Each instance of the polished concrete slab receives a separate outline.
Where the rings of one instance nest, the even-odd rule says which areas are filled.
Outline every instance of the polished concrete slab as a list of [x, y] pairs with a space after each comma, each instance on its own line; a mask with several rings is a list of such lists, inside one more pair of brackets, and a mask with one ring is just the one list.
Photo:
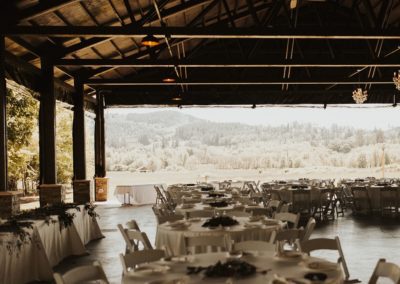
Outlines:
[[[400, 265], [400, 219], [395, 220], [387, 218], [383, 219], [379, 217], [354, 217], [348, 214], [344, 217], [340, 217], [336, 220], [318, 224], [312, 238], [321, 237], [327, 237], [332, 238], [339, 235], [349, 268], [351, 277], [360, 279], [363, 283], [367, 283], [376, 263], [379, 258], [385, 258], [389, 261], [394, 262]], [[94, 260], [100, 260], [111, 283], [120, 283], [122, 269], [119, 258], [119, 254], [124, 252], [125, 244], [116, 226], [118, 223], [125, 224], [128, 220], [135, 219], [138, 223], [142, 230], [148, 234], [150, 240], [154, 243], [156, 231], [156, 221], [150, 206], [131, 207], [122, 207], [118, 205], [99, 205], [97, 211], [101, 217], [99, 221], [100, 226], [106, 238], [91, 242], [87, 247], [89, 254], [85, 256], [75, 257], [71, 257], [63, 261], [59, 266], [55, 267], [56, 271], [64, 272], [73, 267], [82, 264], [87, 264]], [[335, 256], [329, 253], [322, 253], [324, 257], [330, 258]]]

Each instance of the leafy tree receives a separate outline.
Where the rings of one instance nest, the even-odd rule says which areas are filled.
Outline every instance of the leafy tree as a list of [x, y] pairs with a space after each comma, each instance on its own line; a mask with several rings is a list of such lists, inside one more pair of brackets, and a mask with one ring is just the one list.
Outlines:
[[56, 126], [56, 152], [57, 174], [57, 182], [60, 184], [66, 184], [71, 183], [73, 175], [73, 171], [72, 134], [72, 129], [73, 115], [72, 111], [68, 110], [61, 105], [57, 104], [56, 109], [57, 113]]
[[367, 158], [365, 154], [363, 153], [359, 155], [357, 160], [358, 164], [358, 168], [367, 168]]
[[7, 89], [7, 120], [8, 142], [7, 148], [8, 152], [8, 164], [9, 186], [9, 190], [17, 190], [17, 185], [18, 181], [22, 181], [24, 186], [26, 186], [28, 180], [37, 181], [38, 179], [38, 139], [34, 139], [34, 133], [37, 133], [37, 122], [39, 107], [38, 101], [35, 99], [29, 91], [22, 89], [18, 91]]

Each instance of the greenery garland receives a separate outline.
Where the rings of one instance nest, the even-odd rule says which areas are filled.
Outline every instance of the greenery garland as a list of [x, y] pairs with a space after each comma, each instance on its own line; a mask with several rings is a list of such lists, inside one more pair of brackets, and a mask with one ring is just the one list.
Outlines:
[[19, 252], [24, 244], [30, 243], [32, 241], [32, 237], [30, 233], [27, 229], [32, 229], [33, 222], [27, 221], [19, 221], [13, 218], [11, 218], [4, 222], [0, 224], [0, 233], [12, 233], [12, 237], [8, 239], [2, 240], [0, 243], [5, 245], [9, 253], [11, 254], [15, 251]]
[[95, 210], [95, 209], [97, 206], [92, 203], [86, 203], [84, 206], [85, 211], [87, 212], [89, 216], [93, 219], [93, 222], [96, 218], [100, 218], [100, 217]]
[[[26, 229], [32, 229], [33, 222], [29, 220], [43, 220], [48, 225], [57, 223], [57, 220], [53, 217], [56, 216], [60, 225], [60, 231], [71, 226], [76, 215], [71, 209], [75, 209], [77, 211], [81, 211], [81, 208], [76, 203], [58, 203], [56, 204], [48, 205], [38, 208], [25, 211], [11, 217], [4, 222], [0, 224], [0, 232], [8, 233], [12, 233], [13, 237], [8, 240], [0, 240], [0, 244], [4, 244], [11, 255], [15, 251], [19, 252], [24, 244], [32, 242], [32, 238], [31, 231]], [[95, 219], [99, 216], [95, 210], [96, 206], [91, 203], [84, 204], [84, 209], [92, 219]]]

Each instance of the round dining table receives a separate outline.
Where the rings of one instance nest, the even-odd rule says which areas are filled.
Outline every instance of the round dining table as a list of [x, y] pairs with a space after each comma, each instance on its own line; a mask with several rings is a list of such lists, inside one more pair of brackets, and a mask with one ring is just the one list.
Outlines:
[[[332, 283], [339, 284], [344, 282], [344, 274], [339, 264], [328, 262], [322, 259], [303, 255], [296, 257], [286, 257], [276, 256], [274, 252], [259, 252], [247, 253], [239, 259], [234, 259], [246, 262], [256, 267], [256, 272], [250, 276], [240, 277], [207, 277], [203, 272], [188, 274], [190, 267], [206, 267], [214, 265], [218, 262], [223, 263], [232, 259], [228, 252], [208, 253], [162, 259], [162, 260], [148, 264], [144, 264], [144, 269], [147, 266], [153, 269], [130, 271], [122, 277], [122, 283], [128, 284], [135, 283], [152, 283], [150, 284], [161, 283], [249, 283], [253, 284], [260, 283], [286, 283], [284, 282], [278, 282], [277, 278], [288, 283], [301, 283], [305, 284], [318, 283]], [[322, 275], [327, 278], [322, 282], [312, 282], [305, 278], [306, 275]]]
[[228, 246], [233, 242], [237, 242], [249, 240], [254, 240], [269, 241], [272, 232], [281, 229], [285, 226], [285, 223], [278, 220], [267, 219], [251, 222], [249, 217], [235, 217], [234, 219], [238, 221], [237, 225], [226, 227], [222, 227], [210, 228], [202, 226], [208, 218], [195, 218], [187, 220], [187, 227], [180, 227], [176, 228], [172, 224], [168, 222], [158, 225], [156, 235], [155, 243], [157, 248], [163, 249], [167, 249], [169, 253], [176, 256], [186, 254], [187, 250], [184, 239], [185, 237], [196, 236], [219, 236], [224, 237]]
[[227, 206], [221, 207], [213, 207], [206, 203], [196, 203], [192, 204], [183, 204], [179, 205], [175, 208], [175, 212], [188, 218], [192, 218], [191, 214], [195, 212], [203, 211], [220, 212], [220, 213], [232, 211], [250, 211], [254, 209], [259, 209], [264, 207], [257, 205], [234, 204], [228, 204]]

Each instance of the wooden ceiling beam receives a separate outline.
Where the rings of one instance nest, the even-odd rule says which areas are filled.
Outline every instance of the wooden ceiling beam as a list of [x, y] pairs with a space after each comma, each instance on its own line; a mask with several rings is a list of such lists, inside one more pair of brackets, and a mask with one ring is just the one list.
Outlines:
[[95, 26], [75, 26], [71, 27], [63, 26], [16, 26], [3, 29], [1, 33], [6, 36], [36, 36], [69, 37], [83, 37], [87, 36], [96, 37], [124, 37], [128, 36], [135, 37], [142, 37], [151, 34], [157, 37], [164, 38], [168, 35], [172, 38], [203, 38], [226, 39], [323, 39], [346, 40], [384, 39], [391, 40], [400, 40], [400, 32], [398, 28], [393, 28], [384, 30], [370, 29], [348, 28], [344, 29], [343, 27], [331, 28], [326, 27], [322, 28], [298, 28], [294, 29], [290, 28], [261, 28], [253, 27], [249, 28], [203, 27], [192, 28], [184, 27], [146, 27], [134, 28], [128, 26], [103, 26], [99, 27]]
[[[101, 44], [108, 41], [112, 39], [107, 37], [94, 37], [68, 47], [63, 50], [59, 52], [58, 57], [64, 57], [71, 53], [72, 53]], [[194, 8], [209, 2], [210, 0], [192, 0], [165, 10], [161, 12], [163, 19], [167, 19]], [[153, 14], [149, 11], [147, 15], [146, 13], [140, 20], [125, 26], [131, 29], [139, 27], [145, 25], [146, 23], [151, 24], [158, 22], [157, 16], [151, 17], [149, 16]], [[114, 22], [109, 22], [103, 26], [111, 26], [120, 22], [118, 21]]]
[[264, 80], [244, 80], [240, 81], [229, 79], [225, 79], [223, 80], [203, 78], [199, 80], [194, 79], [184, 80], [174, 83], [167, 83], [155, 80], [136, 80], [114, 79], [90, 79], [83, 83], [94, 86], [174, 86], [174, 85], [178, 86], [181, 84], [197, 86], [220, 85], [279, 85], [283, 84], [294, 85], [328, 85], [332, 84], [345, 85], [374, 84], [372, 85], [393, 85], [393, 81], [389, 78], [385, 80], [368, 79], [356, 80], [351, 78], [341, 77], [336, 77], [334, 78], [325, 78], [302, 80], [292, 79]]
[[[259, 105], [268, 104], [292, 105], [293, 104], [319, 104], [322, 108], [324, 104], [355, 104], [351, 94], [353, 88], [348, 88], [341, 90], [316, 90], [311, 87], [305, 88], [301, 90], [293, 90], [285, 91], [274, 89], [264, 88], [255, 90], [251, 88], [246, 87], [233, 91], [228, 89], [222, 90], [207, 89], [201, 90], [190, 90], [188, 93], [181, 95], [182, 101], [176, 101], [172, 99], [177, 96], [177, 91], [164, 90], [157, 88], [153, 90], [143, 89], [134, 89], [130, 88], [124, 89], [101, 89], [105, 97], [106, 106], [153, 105], [248, 105], [249, 107], [255, 104]], [[393, 96], [396, 92], [395, 88], [391, 87], [382, 86], [369, 94], [368, 99], [364, 104], [393, 104]]]
[[50, 1], [46, 0], [48, 1], [41, 1], [36, 5], [29, 8], [23, 9], [25, 10], [20, 11], [18, 19], [19, 22], [31, 20], [60, 9], [72, 4], [80, 2], [82, 0], [54, 0]]
[[[149, 50], [140, 51], [132, 55], [126, 57], [126, 59], [137, 59], [142, 58], [149, 55], [150, 53], [165, 49], [167, 47], [165, 42], [160, 44], [161, 45], [147, 49]], [[117, 67], [101, 67], [99, 68], [87, 73], [86, 75], [88, 78], [106, 73], [110, 71], [115, 69]], [[250, 16], [249, 15], [248, 11], [238, 12], [234, 17], [233, 20], [240, 20]], [[226, 18], [214, 24], [210, 24], [209, 28], [210, 27], [215, 27], [219, 25], [224, 25], [229, 23], [229, 19]], [[263, 11], [269, 8], [271, 4], [263, 4], [256, 7], [257, 11]], [[172, 41], [171, 45], [174, 46], [189, 39], [178, 39], [173, 41]], [[195, 21], [192, 20], [189, 24]], [[202, 40], [206, 41], [207, 39]], [[97, 38], [92, 38], [95, 39]]]
[[384, 58], [376, 60], [364, 59], [364, 60], [349, 58], [342, 60], [338, 59], [334, 60], [312, 59], [303, 59], [283, 60], [278, 58], [262, 59], [255, 59], [243, 60], [239, 58], [234, 60], [227, 60], [223, 58], [191, 59], [165, 59], [161, 60], [135, 59], [125, 59], [59, 59], [54, 61], [54, 65], [59, 66], [71, 66], [94, 67], [98, 66], [107, 67], [122, 67], [159, 68], [169, 68], [177, 66], [192, 68], [259, 68], [302, 67], [325, 68], [367, 67], [372, 66], [390, 68], [398, 68], [400, 64], [399, 58], [384, 59]]

